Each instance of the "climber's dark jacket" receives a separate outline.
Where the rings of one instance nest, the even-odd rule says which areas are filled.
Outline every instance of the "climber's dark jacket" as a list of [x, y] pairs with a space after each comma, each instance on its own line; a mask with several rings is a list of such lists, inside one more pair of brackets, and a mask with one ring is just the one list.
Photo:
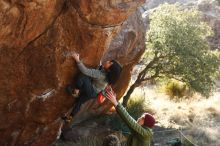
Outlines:
[[131, 132], [131, 135], [129, 135], [127, 143], [127, 146], [150, 146], [150, 145], [152, 138], [152, 130], [150, 128], [144, 127], [138, 124], [129, 114], [123, 106], [119, 103], [116, 108], [117, 113], [119, 114], [122, 119], [126, 124], [129, 128]]

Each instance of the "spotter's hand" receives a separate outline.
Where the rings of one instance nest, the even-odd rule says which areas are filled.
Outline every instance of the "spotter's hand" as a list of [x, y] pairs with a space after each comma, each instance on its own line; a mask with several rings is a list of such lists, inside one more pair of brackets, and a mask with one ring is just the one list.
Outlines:
[[116, 98], [116, 95], [112, 89], [108, 90], [106, 92], [106, 98], [110, 101], [111, 101], [114, 106], [117, 106], [118, 104], [118, 102]]

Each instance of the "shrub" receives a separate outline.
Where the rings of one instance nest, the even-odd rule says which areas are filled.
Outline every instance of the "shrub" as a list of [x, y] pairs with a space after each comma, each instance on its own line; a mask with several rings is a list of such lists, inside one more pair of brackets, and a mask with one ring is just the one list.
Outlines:
[[165, 85], [163, 85], [163, 89], [166, 94], [172, 99], [175, 99], [186, 98], [190, 96], [192, 96], [192, 92], [186, 84], [182, 82], [175, 80], [168, 80], [170, 81], [166, 81]]

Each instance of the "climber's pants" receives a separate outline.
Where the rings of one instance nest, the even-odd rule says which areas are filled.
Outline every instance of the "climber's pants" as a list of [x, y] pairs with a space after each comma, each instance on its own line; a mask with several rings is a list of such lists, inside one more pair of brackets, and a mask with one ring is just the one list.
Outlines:
[[76, 84], [76, 88], [80, 90], [80, 94], [76, 101], [71, 114], [73, 117], [80, 109], [81, 105], [90, 99], [97, 97], [97, 94], [94, 89], [92, 83], [91, 78], [88, 78], [90, 77], [83, 75], [81, 75], [77, 77]]

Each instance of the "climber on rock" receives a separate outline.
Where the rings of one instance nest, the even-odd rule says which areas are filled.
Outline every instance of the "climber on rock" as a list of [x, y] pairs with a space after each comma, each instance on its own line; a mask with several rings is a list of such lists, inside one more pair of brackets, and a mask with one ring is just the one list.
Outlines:
[[114, 90], [107, 90], [106, 93], [106, 98], [110, 100], [115, 107], [117, 112], [121, 118], [126, 124], [129, 128], [131, 132], [131, 136], [130, 134], [127, 141], [127, 146], [149, 146], [151, 145], [151, 141], [153, 136], [152, 129], [153, 128], [155, 124], [155, 120], [153, 116], [151, 114], [147, 113], [142, 114], [142, 115], [137, 121], [133, 119], [122, 105], [118, 102], [116, 98], [116, 94], [112, 91]]
[[107, 88], [114, 84], [115, 84], [119, 77], [122, 69], [121, 65], [116, 61], [115, 60], [107, 61], [101, 66], [97, 69], [91, 69], [86, 67], [80, 60], [79, 54], [77, 53], [73, 53], [72, 56], [76, 62], [78, 67], [82, 74], [78, 76], [74, 88], [70, 85], [68, 85], [66, 89], [67, 93], [71, 95], [75, 98], [77, 98], [75, 104], [71, 113], [71, 117], [73, 117], [80, 109], [81, 105], [90, 99], [95, 98]]

